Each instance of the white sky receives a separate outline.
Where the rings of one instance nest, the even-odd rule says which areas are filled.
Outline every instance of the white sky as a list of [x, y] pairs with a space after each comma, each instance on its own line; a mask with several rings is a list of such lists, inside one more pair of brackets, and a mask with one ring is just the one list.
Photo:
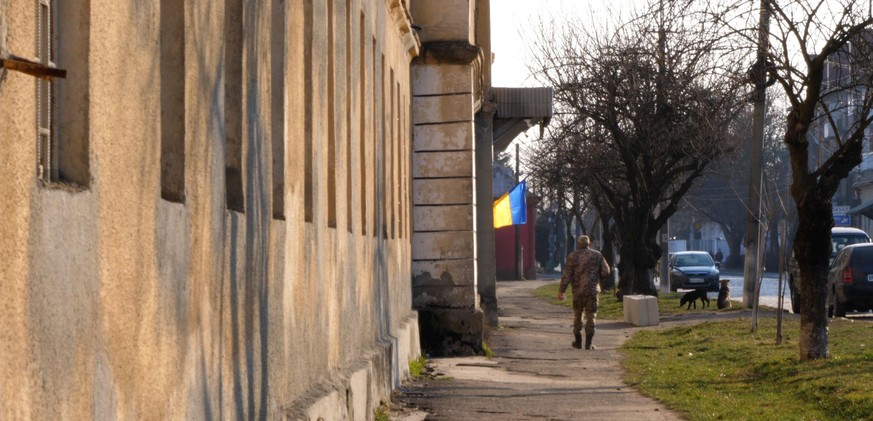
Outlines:
[[602, 22], [610, 20], [610, 14], [607, 8], [626, 10], [637, 5], [641, 6], [645, 4], [646, 0], [491, 0], [491, 35], [492, 51], [495, 55], [492, 71], [492, 85], [496, 87], [528, 87], [541, 86], [530, 75], [525, 61], [528, 49], [524, 42], [531, 41], [535, 37], [531, 22], [536, 22], [540, 17], [549, 18], [554, 16], [558, 19], [571, 16]]

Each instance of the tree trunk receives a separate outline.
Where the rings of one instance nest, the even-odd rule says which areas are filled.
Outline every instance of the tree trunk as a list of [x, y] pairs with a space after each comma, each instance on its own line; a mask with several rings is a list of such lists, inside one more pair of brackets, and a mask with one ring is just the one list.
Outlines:
[[828, 324], [826, 307], [828, 266], [831, 247], [831, 229], [833, 225], [831, 197], [822, 195], [817, 189], [810, 189], [806, 194], [803, 201], [798, 204], [799, 229], [794, 244], [794, 251], [799, 267], [801, 279], [801, 314], [799, 343], [801, 361], [829, 357], [828, 340]]
[[656, 234], [648, 234], [646, 224], [639, 221], [643, 218], [629, 218], [633, 221], [629, 226], [623, 227], [621, 245], [619, 249], [620, 256], [619, 269], [619, 295], [637, 294], [657, 296], [658, 292], [652, 281], [651, 272], [660, 257], [661, 250], [656, 241]]
[[725, 240], [728, 244], [729, 250], [729, 254], [726, 261], [721, 265], [725, 268], [742, 268], [743, 264], [743, 259], [741, 255], [741, 246], [743, 242], [743, 236], [745, 232], [744, 230], [730, 230], [731, 227], [723, 223], [719, 223], [722, 231], [725, 236]]
[[601, 288], [604, 290], [611, 290], [616, 288], [616, 286], [614, 274], [616, 270], [614, 258], [614, 242], [611, 228], [609, 225], [609, 215], [602, 215], [598, 212], [603, 229], [601, 251], [609, 266], [611, 271], [609, 276], [605, 279], [601, 281]]

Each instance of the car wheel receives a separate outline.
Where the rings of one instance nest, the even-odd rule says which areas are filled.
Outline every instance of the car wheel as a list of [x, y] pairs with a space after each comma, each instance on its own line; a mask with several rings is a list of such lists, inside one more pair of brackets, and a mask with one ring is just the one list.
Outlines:
[[846, 317], [847, 307], [845, 303], [842, 303], [837, 300], [835, 303], [834, 308], [834, 316], [837, 317]]
[[829, 305], [828, 307], [827, 305], [827, 317], [830, 318], [834, 317], [834, 307], [833, 305]]
[[800, 312], [800, 299], [799, 294], [793, 291], [792, 290], [790, 295], [791, 301], [791, 308], [793, 313], [795, 314], [799, 314]]

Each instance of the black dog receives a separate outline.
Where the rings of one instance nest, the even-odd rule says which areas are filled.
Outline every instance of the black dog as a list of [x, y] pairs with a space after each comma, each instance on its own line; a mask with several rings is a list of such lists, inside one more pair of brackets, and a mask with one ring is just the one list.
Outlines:
[[688, 306], [687, 308], [689, 311], [693, 304], [695, 310], [697, 307], [696, 302], [699, 298], [701, 301], [701, 308], [706, 308], [709, 304], [709, 299], [707, 295], [707, 291], [704, 289], [696, 289], [683, 295], [680, 300], [680, 307], [684, 306], [687, 302]]
[[722, 309], [731, 308], [732, 306], [730, 294], [730, 289], [728, 285], [729, 279], [723, 279], [719, 281], [721, 285], [717, 299], [717, 305], [718, 309]]

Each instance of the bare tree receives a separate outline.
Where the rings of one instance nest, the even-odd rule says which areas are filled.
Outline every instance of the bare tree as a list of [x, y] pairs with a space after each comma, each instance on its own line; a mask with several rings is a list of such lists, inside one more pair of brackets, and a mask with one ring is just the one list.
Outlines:
[[730, 123], [744, 99], [737, 95], [740, 61], [720, 60], [735, 49], [720, 30], [690, 13], [695, 10], [694, 1], [670, 1], [652, 15], [658, 19], [639, 18], [608, 33], [591, 31], [579, 22], [572, 22], [556, 30], [550, 25], [541, 25], [535, 70], [540, 81], [553, 86], [559, 111], [566, 114], [555, 133], [563, 142], [559, 175], [586, 186], [591, 197], [599, 198], [612, 211], [619, 245], [619, 295], [634, 293], [658, 295], [650, 274], [662, 253], [656, 237], [659, 230], [676, 210], [682, 198], [711, 162], [730, 146]]
[[[871, 13], [869, 1], [846, 0], [790, 1], [763, 0], [763, 4], [769, 9], [771, 18], [766, 69], [768, 76], [782, 88], [790, 106], [785, 123], [784, 141], [789, 151], [792, 174], [791, 193], [796, 205], [798, 224], [793, 249], [800, 268], [801, 284], [801, 319], [800, 358], [804, 360], [829, 357], [826, 307], [827, 279], [830, 251], [830, 230], [833, 226], [832, 199], [841, 181], [861, 162], [865, 133], [873, 118], [871, 111], [873, 104], [873, 56], [871, 52]], [[828, 136], [823, 139], [811, 139], [811, 128], [823, 125]], [[817, 149], [820, 160], [811, 159], [812, 149]]]
[[[737, 138], [732, 141], [739, 146], [732, 152], [724, 155], [711, 165], [709, 171], [693, 189], [686, 198], [689, 207], [709, 220], [718, 224], [729, 247], [730, 255], [725, 267], [742, 268], [743, 260], [740, 254], [745, 234], [746, 217], [749, 211], [746, 199], [748, 198], [750, 150], [751, 146], [747, 140], [751, 129], [752, 118], [750, 113], [751, 109], [747, 108], [734, 120], [735, 128], [731, 132]], [[787, 150], [781, 138], [781, 134], [784, 130], [784, 113], [774, 107], [766, 114], [763, 156], [764, 191], [763, 204], [765, 219], [770, 230], [770, 248], [765, 254], [768, 268], [776, 269], [778, 265], [779, 245], [774, 234], [780, 220], [794, 215], [786, 205], [786, 196], [790, 173], [790, 165], [787, 158]]]

